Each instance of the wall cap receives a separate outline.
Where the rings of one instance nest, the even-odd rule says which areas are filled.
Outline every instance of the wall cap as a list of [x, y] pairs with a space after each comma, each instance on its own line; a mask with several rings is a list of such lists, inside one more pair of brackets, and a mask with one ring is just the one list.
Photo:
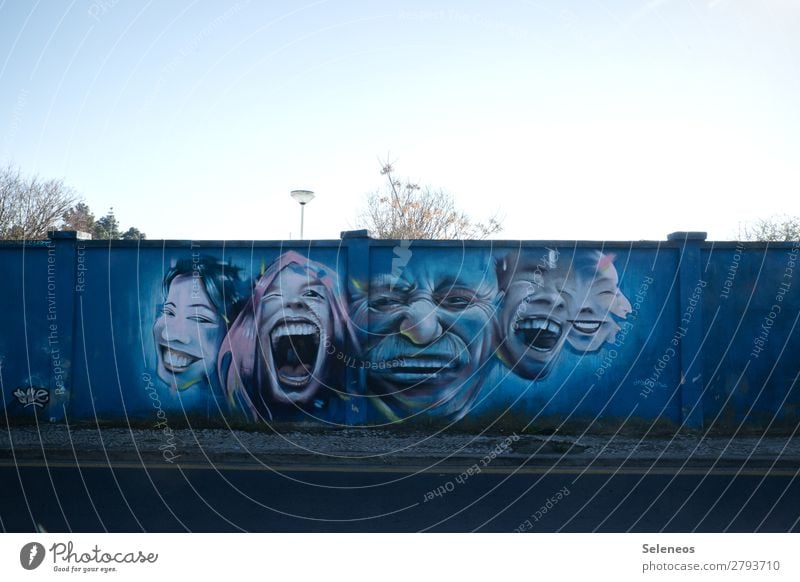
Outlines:
[[667, 235], [667, 241], [705, 241], [707, 237], [707, 232], [697, 231], [677, 231]]
[[62, 230], [58, 231], [48, 231], [48, 238], [52, 240], [55, 239], [62, 239], [85, 240], [92, 240], [92, 235], [88, 233], [82, 231], [68, 230]]
[[360, 229], [356, 230], [342, 231], [340, 235], [341, 239], [366, 238], [372, 238], [371, 234], [368, 229]]

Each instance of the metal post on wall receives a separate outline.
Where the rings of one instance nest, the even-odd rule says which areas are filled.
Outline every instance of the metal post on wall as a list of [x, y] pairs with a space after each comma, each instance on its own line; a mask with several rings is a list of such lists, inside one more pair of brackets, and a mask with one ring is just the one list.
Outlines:
[[[347, 282], [350, 287], [347, 291], [352, 298], [356, 293], [368, 293], [370, 276], [370, 248], [372, 239], [368, 230], [343, 231], [340, 236], [343, 244], [347, 250]], [[348, 358], [354, 360], [348, 362], [346, 369], [346, 390], [349, 395], [347, 406], [345, 410], [345, 421], [348, 426], [359, 425], [367, 420], [367, 398], [363, 393], [363, 384], [360, 380], [360, 374], [364, 373], [363, 362], [355, 361], [361, 351], [355, 346], [348, 345]], [[356, 328], [354, 332], [357, 340], [362, 348], [367, 345], [368, 337], [368, 330]], [[353, 289], [354, 285], [361, 285], [360, 289]]]
[[[680, 403], [682, 426], [687, 429], [703, 429], [703, 405], [702, 400], [704, 389], [702, 347], [705, 328], [703, 318], [703, 296], [702, 291], [705, 287], [702, 268], [701, 247], [707, 236], [707, 232], [673, 232], [667, 236], [668, 241], [680, 244], [679, 280], [680, 306], [678, 329], [685, 334], [680, 341], [679, 355], [681, 380], [680, 389]], [[691, 320], [684, 326], [681, 321], [685, 314], [691, 312]], [[701, 291], [699, 299], [693, 297], [697, 289]]]
[[47, 324], [48, 335], [47, 340], [50, 365], [50, 395], [48, 409], [50, 422], [64, 422], [72, 391], [72, 370], [76, 329], [75, 307], [77, 294], [80, 290], [77, 285], [79, 263], [78, 256], [80, 241], [91, 239], [91, 235], [77, 231], [51, 231], [48, 235], [47, 286], [48, 305]]

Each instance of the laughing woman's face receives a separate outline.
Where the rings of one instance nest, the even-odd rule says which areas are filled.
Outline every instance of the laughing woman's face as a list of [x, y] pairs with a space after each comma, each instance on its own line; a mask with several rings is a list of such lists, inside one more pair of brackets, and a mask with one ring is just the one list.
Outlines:
[[613, 316], [624, 320], [631, 311], [631, 304], [618, 287], [619, 279], [615, 267], [609, 263], [601, 268], [577, 270], [575, 274], [576, 286], [579, 290], [576, 298], [572, 326], [568, 338], [570, 345], [579, 352], [591, 352], [599, 350], [606, 343], [612, 344], [615, 340], [616, 334], [621, 328]]
[[163, 381], [179, 390], [185, 389], [199, 382], [209, 382], [214, 376], [217, 356], [225, 331], [224, 321], [217, 313], [206, 292], [201, 280], [187, 275], [180, 275], [172, 281], [162, 313], [157, 319], [153, 328], [154, 339], [157, 350], [157, 374]]
[[273, 399], [279, 402], [303, 404], [310, 401], [324, 383], [326, 370], [325, 337], [333, 339], [333, 320], [329, 292], [321, 282], [300, 267], [291, 266], [282, 270], [267, 289], [262, 302], [258, 326], [259, 348], [259, 357], [263, 358], [268, 375], [266, 390]]

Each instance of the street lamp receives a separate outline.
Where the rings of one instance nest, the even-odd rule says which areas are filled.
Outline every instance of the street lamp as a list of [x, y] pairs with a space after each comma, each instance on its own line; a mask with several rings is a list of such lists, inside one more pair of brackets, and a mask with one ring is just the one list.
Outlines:
[[315, 195], [313, 191], [305, 190], [293, 190], [290, 194], [292, 198], [298, 202], [301, 206], [301, 218], [300, 239], [303, 239], [304, 235], [304, 208], [307, 203], [314, 199]]

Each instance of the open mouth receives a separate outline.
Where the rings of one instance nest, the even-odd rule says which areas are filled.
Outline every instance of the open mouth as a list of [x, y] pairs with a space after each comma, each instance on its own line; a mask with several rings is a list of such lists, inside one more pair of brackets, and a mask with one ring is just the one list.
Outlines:
[[317, 324], [309, 320], [297, 320], [295, 321], [283, 321], [277, 324], [270, 333], [272, 356], [278, 379], [281, 383], [289, 387], [303, 387], [311, 381], [319, 358], [320, 338], [320, 329]]
[[532, 317], [517, 320], [514, 324], [514, 332], [518, 338], [530, 347], [538, 351], [547, 352], [555, 348], [562, 334], [562, 325], [555, 321], [546, 317]]
[[404, 383], [415, 383], [436, 381], [449, 379], [461, 366], [460, 358], [443, 356], [418, 355], [414, 356], [399, 356], [391, 360], [386, 360], [375, 364], [372, 368], [379, 373], [390, 375], [393, 381]]
[[602, 321], [594, 320], [575, 320], [571, 322], [574, 328], [578, 331], [582, 333], [589, 334], [593, 334], [597, 332], [600, 328], [603, 323]]
[[160, 347], [164, 368], [173, 373], [181, 373], [185, 371], [194, 363], [200, 360], [200, 358], [182, 351], [176, 350], [162, 344]]

